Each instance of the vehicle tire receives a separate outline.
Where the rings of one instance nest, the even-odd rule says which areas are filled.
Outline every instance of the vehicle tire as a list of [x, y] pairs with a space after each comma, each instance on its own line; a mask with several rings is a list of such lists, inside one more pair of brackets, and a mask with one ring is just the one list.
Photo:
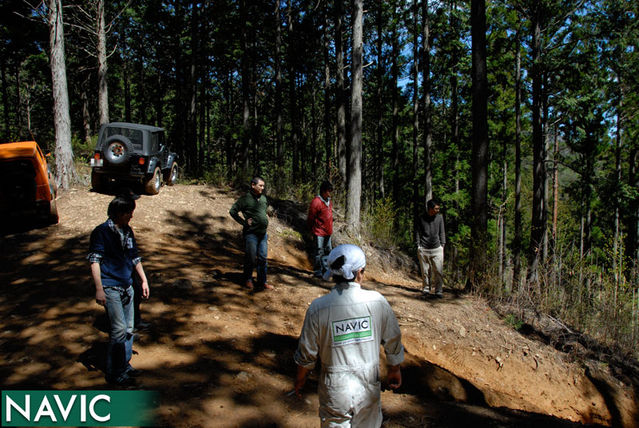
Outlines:
[[117, 135], [107, 139], [104, 150], [104, 156], [105, 160], [114, 165], [120, 165], [126, 162], [131, 152], [132, 154], [132, 147], [128, 138]]
[[103, 190], [104, 186], [104, 180], [105, 182], [103, 175], [101, 174], [96, 173], [95, 170], [92, 170], [91, 177], [91, 183], [92, 189], [96, 192], [100, 192]]
[[175, 185], [178, 179], [179, 173], [179, 167], [177, 162], [173, 162], [173, 163], [169, 172], [169, 173], [166, 178], [165, 181], [168, 186], [172, 186]]
[[162, 182], [162, 175], [159, 167], [156, 167], [153, 174], [145, 184], [145, 190], [147, 194], [152, 195], [156, 195], [159, 193]]

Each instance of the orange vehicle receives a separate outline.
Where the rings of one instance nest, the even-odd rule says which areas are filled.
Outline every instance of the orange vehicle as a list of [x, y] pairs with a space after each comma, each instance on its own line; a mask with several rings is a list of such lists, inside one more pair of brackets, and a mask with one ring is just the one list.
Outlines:
[[58, 215], [56, 203], [57, 189], [54, 178], [48, 166], [46, 158], [35, 141], [0, 143], [0, 218], [12, 218], [18, 220], [33, 216], [38, 220], [44, 221], [48, 224], [54, 224], [58, 222]]

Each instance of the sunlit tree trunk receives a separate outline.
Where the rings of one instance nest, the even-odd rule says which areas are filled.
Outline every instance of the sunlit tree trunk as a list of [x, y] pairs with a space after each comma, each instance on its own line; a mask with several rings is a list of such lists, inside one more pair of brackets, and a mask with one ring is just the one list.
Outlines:
[[412, 187], [413, 187], [413, 224], [417, 224], [419, 213], [419, 189], [420, 189], [417, 172], [418, 168], [418, 159], [417, 155], [418, 151], [419, 125], [419, 12], [417, 0], [413, 0], [412, 8], [413, 14], [413, 69], [412, 73], [413, 97], [413, 131], [412, 136], [413, 150], [413, 154], [412, 158], [414, 175]]
[[96, 31], [97, 35], [98, 76], [98, 98], [99, 120], [100, 125], [104, 124], [109, 122], [108, 85], [107, 78], [107, 59], [106, 42], [105, 19], [105, 0], [97, 0], [97, 27]]
[[431, 107], [430, 48], [430, 31], [429, 0], [422, 0], [422, 42], [423, 46], [422, 61], [422, 83], [424, 95], [423, 120], [423, 124], [424, 128], [423, 132], [424, 162], [424, 182], [425, 188], [424, 203], [433, 198], [432, 185], [432, 138], [431, 115]]
[[522, 236], [521, 188], [521, 49], [520, 45], [519, 32], [517, 32], [515, 39], [516, 58], [515, 79], [515, 179], [514, 225], [513, 250], [513, 276], [512, 287], [513, 291], [518, 291], [521, 278], [521, 258]]
[[324, 15], [323, 50], [324, 66], [324, 112], [323, 117], [324, 121], [323, 126], [324, 130], [323, 135], [324, 139], [325, 161], [325, 170], [326, 178], [330, 176], [332, 152], [332, 139], [331, 102], [331, 86], [330, 63], [329, 56], [330, 48], [329, 15], [328, 8], [325, 8]]
[[377, 94], [376, 92], [377, 101], [375, 105], [377, 121], [376, 126], [376, 142], [377, 140], [375, 155], [375, 168], [376, 172], [375, 177], [377, 184], [377, 190], [383, 199], [385, 195], [385, 186], [384, 179], [385, 175], [384, 168], [384, 160], [385, 156], [384, 146], [383, 117], [385, 108], [383, 99], [384, 89], [384, 84], [385, 64], [383, 52], [383, 36], [384, 32], [383, 23], [383, 2], [379, 2], [377, 10], [376, 25], [377, 29], [377, 68], [376, 72], [377, 82]]
[[90, 116], [88, 99], [86, 86], [87, 86], [86, 80], [82, 86], [81, 92], [82, 114], [82, 121], [83, 125], [84, 137], [85, 144], [89, 144], [91, 140], [91, 121]]
[[76, 179], [76, 173], [73, 161], [73, 154], [71, 142], [71, 128], [65, 59], [64, 35], [62, 5], [61, 0], [50, 0], [48, 14], [49, 37], [50, 47], [50, 64], [52, 76], [53, 102], [53, 118], [55, 130], [55, 141], [56, 177], [58, 188], [67, 189]]
[[347, 174], [348, 184], [347, 189], [346, 220], [349, 231], [354, 234], [358, 234], [360, 225], [361, 187], [362, 135], [362, 109], [363, 61], [363, 0], [352, 0], [352, 23], [353, 28], [352, 41], [352, 71], [350, 137]]
[[344, 75], [345, 71], [344, 56], [343, 33], [343, 28], [344, 14], [342, 1], [335, 1], [335, 39], [336, 61], [336, 77], [337, 85], [336, 89], [337, 111], [337, 158], [338, 168], [341, 175], [345, 182], [347, 181], [346, 144], [346, 109], [345, 86], [345, 79]]
[[391, 93], [392, 112], [391, 135], [392, 140], [391, 147], [392, 193], [392, 197], [397, 205], [399, 202], [399, 179], [398, 175], [399, 171], [399, 98], [398, 90], [399, 72], [398, 59], [400, 51], [397, 27], [397, 10], [398, 6], [393, 4], [393, 17], [391, 37]]
[[[615, 297], [619, 284], [621, 275], [620, 250], [620, 200], [618, 192], [615, 196], [614, 229], [613, 254], [613, 268], [615, 284]], [[620, 112], [621, 108], [621, 101], [617, 113], [617, 118], [615, 141], [615, 170], [617, 182], [619, 185], [622, 179], [621, 168], [621, 133], [622, 121]]]

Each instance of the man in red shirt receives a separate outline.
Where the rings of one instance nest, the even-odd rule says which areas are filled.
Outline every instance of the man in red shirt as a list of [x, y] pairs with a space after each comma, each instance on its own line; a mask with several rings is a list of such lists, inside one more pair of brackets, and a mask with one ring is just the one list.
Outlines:
[[332, 249], [331, 238], [333, 231], [333, 205], [331, 199], [331, 194], [333, 190], [333, 185], [328, 181], [322, 181], [319, 194], [312, 201], [309, 208], [308, 217], [308, 225], [314, 237], [314, 275], [321, 278], [323, 274], [327, 269], [326, 264], [326, 257]]

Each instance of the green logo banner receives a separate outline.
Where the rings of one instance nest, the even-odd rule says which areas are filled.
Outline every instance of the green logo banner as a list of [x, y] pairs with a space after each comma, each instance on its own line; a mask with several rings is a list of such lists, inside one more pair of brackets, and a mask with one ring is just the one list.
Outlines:
[[18, 426], [25, 427], [35, 427], [48, 426], [52, 427], [87, 426], [99, 427], [118, 426], [154, 426], [154, 412], [158, 401], [155, 393], [150, 391], [41, 391], [2, 391], [2, 419], [0, 425], [8, 427]]

